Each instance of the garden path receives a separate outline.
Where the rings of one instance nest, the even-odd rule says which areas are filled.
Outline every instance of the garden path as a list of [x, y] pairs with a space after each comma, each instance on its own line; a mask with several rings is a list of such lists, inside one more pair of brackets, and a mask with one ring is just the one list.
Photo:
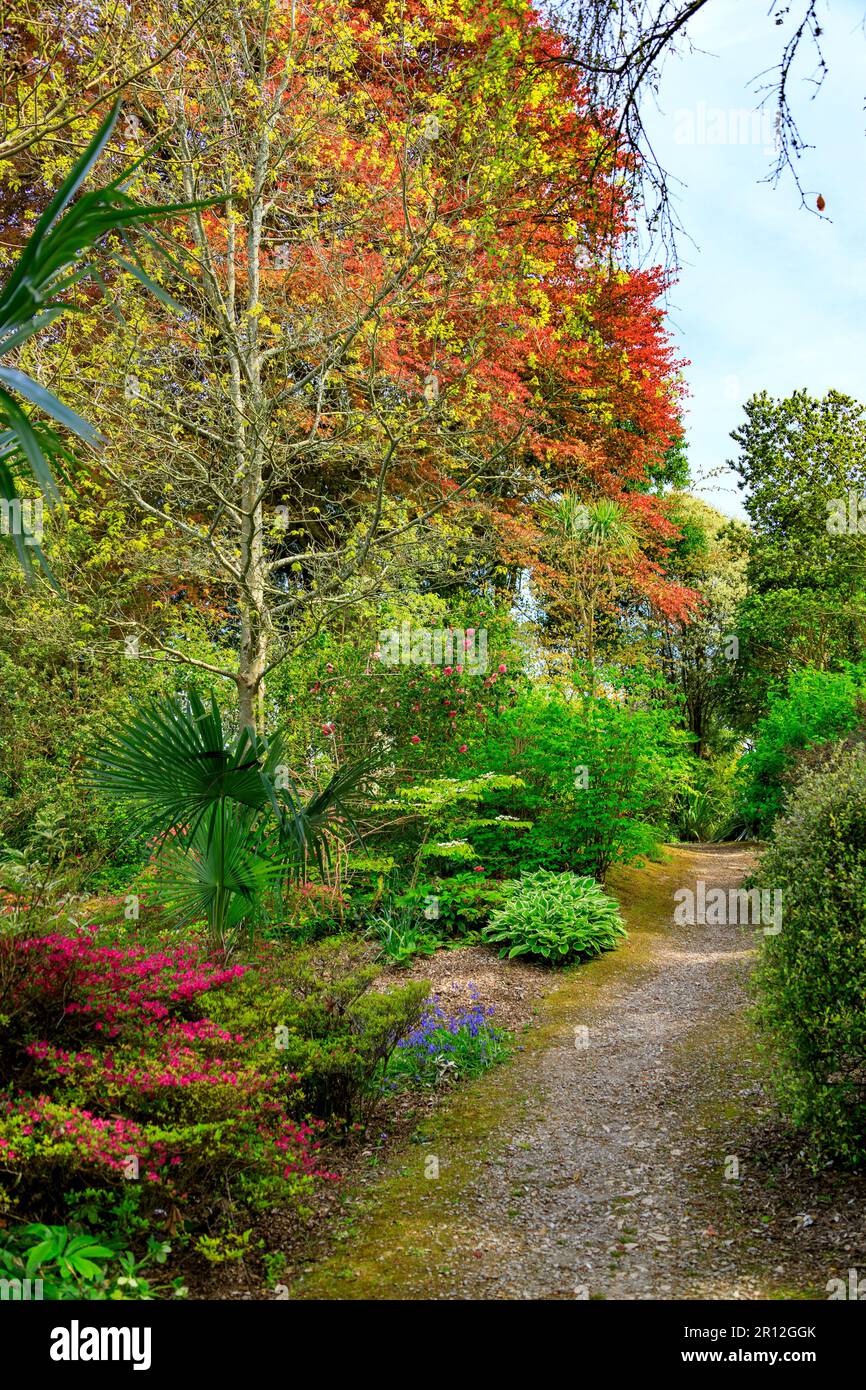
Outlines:
[[827, 1278], [848, 1258], [850, 1230], [825, 1206], [816, 1225], [821, 1198], [800, 1164], [794, 1177], [785, 1151], [771, 1159], [777, 1123], [748, 1015], [748, 984], [757, 937], [752, 927], [675, 924], [673, 893], [698, 881], [728, 889], [739, 884], [752, 862], [748, 847], [725, 845], [674, 848], [666, 863], [621, 871], [611, 879], [626, 916], [630, 939], [621, 949], [568, 973], [543, 1003], [540, 1022], [514, 1060], [457, 1093], [417, 1138], [417, 1150], [400, 1156], [350, 1201], [341, 1250], [307, 1269], [296, 1285], [294, 1297], [572, 1299], [823, 1297]]

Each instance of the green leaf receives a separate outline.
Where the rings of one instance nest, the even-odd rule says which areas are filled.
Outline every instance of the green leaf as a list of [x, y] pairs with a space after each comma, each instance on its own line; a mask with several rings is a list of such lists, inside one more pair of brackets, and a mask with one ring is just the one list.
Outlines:
[[[80, 191], [108, 142], [120, 111], [119, 99], [55, 194], [25, 243], [0, 294], [0, 352], [5, 356], [54, 321], [62, 312], [74, 312], [78, 307], [58, 299], [89, 272], [80, 263], [110, 231], [129, 226], [141, 226], [169, 216], [222, 201], [219, 197], [197, 203], [148, 206], [135, 203], [122, 185], [137, 166], [125, 171], [103, 189]], [[51, 505], [59, 501], [59, 491], [48, 456], [69, 457], [55, 432], [30, 421], [9, 391], [0, 389], [0, 427], [2, 442], [0, 455], [8, 461], [17, 456]], [[93, 444], [100, 438], [96, 429], [52, 394], [14, 366], [0, 366], [0, 381], [79, 437]], [[138, 265], [124, 260], [120, 262], [163, 302], [177, 307], [163, 289]], [[32, 573], [31, 556], [19, 540], [14, 541], [18, 559], [28, 576]], [[14, 498], [8, 466], [0, 477], [6, 499]], [[52, 578], [40, 550], [32, 548], [43, 569]]]
[[26, 1277], [33, 1278], [42, 1264], [57, 1257], [57, 1246], [53, 1237], [39, 1243], [29, 1251], [25, 1269]]
[[51, 439], [51, 432], [47, 430], [41, 432], [43, 437], [35, 430], [28, 418], [11, 396], [0, 388], [0, 422], [4, 414], [9, 423], [10, 430], [30, 466], [32, 473], [42, 492], [50, 503], [59, 502], [59, 492], [45, 456], [43, 438]]
[[96, 443], [100, 438], [99, 432], [93, 426], [36, 381], [18, 369], [0, 366], [0, 380], [5, 382], [34, 405], [86, 441]]
[[174, 698], [148, 704], [122, 731], [109, 736], [95, 753], [87, 775], [90, 783], [131, 806], [133, 826], [161, 839], [162, 845], [155, 895], [185, 923], [207, 918], [214, 938], [221, 941], [253, 911], [262, 892], [290, 878], [311, 857], [321, 858], [322, 835], [328, 821], [337, 812], [346, 815], [345, 798], [367, 771], [367, 764], [348, 765], [337, 770], [326, 787], [303, 803], [296, 787], [284, 776], [287, 754], [280, 734], [268, 741], [245, 729], [232, 743], [227, 740], [215, 697], [208, 709], [194, 692], [187, 708]]

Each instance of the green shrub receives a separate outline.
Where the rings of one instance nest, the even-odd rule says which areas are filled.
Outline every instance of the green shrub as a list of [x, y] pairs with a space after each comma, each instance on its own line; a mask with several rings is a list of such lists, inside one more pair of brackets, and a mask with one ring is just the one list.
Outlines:
[[531, 831], [504, 837], [480, 826], [471, 839], [487, 872], [507, 875], [523, 869], [576, 870], [602, 880], [611, 864], [632, 860], [665, 835], [678, 784], [687, 760], [685, 736], [675, 729], [673, 712], [659, 691], [643, 688], [591, 699], [568, 698], [557, 691], [538, 688], [525, 693], [489, 725], [483, 757], [496, 772], [508, 769], [518, 774], [524, 785], [491, 800], [488, 817], [500, 811], [532, 824]]
[[[408, 867], [411, 861], [411, 882], [417, 882], [420, 876], [441, 881], [475, 871], [475, 867], [488, 861], [479, 851], [480, 835], [487, 846], [493, 846], [490, 863], [496, 863], [496, 847], [513, 843], [532, 828], [531, 822], [498, 812], [501, 799], [523, 789], [523, 781], [513, 773], [486, 770], [474, 776], [455, 777], [435, 776], [397, 787], [389, 798], [377, 804], [376, 810], [387, 813], [396, 826], [388, 841], [392, 859]], [[513, 853], [502, 851], [507, 859]]]
[[331, 937], [294, 952], [266, 951], [256, 974], [247, 977], [215, 1000], [214, 1016], [223, 1026], [268, 1036], [285, 1074], [299, 1077], [305, 1109], [318, 1117], [347, 1122], [362, 1114], [373, 1102], [375, 1078], [382, 1073], [398, 1041], [413, 1028], [421, 1014], [429, 988], [427, 982], [415, 982], [381, 993], [370, 989], [380, 970], [367, 943]]
[[744, 820], [738, 809], [740, 790], [737, 780], [739, 765], [738, 755], [734, 753], [710, 759], [693, 759], [679, 795], [675, 815], [675, 823], [680, 839], [687, 842], [717, 843], [741, 836], [746, 828]]
[[121, 1250], [111, 1237], [58, 1225], [32, 1223], [3, 1233], [0, 1239], [0, 1275], [10, 1292], [3, 1297], [19, 1298], [31, 1280], [29, 1296], [55, 1301], [100, 1300], [147, 1300], [167, 1296], [185, 1297], [186, 1290], [179, 1277], [169, 1284], [144, 1277], [143, 1270], [153, 1264], [164, 1265], [172, 1250], [169, 1243], [149, 1236], [146, 1256], [138, 1260], [130, 1250]]
[[337, 934], [343, 927], [347, 900], [337, 889], [326, 884], [305, 880], [297, 884], [287, 885], [280, 893], [264, 895], [262, 913], [264, 920], [263, 932], [266, 936], [286, 939], [298, 944], [304, 944]]
[[787, 813], [777, 821], [774, 839], [762, 858], [758, 878], [761, 887], [782, 890], [782, 933], [766, 938], [756, 979], [759, 1020], [769, 1035], [781, 1066], [777, 1073], [782, 1102], [795, 1123], [808, 1129], [817, 1147], [835, 1157], [857, 1164], [866, 1157], [866, 749], [842, 749], [825, 767], [806, 772], [792, 795]]
[[866, 694], [866, 668], [852, 666], [841, 672], [820, 671], [809, 668], [796, 671], [789, 678], [786, 692], [771, 696], [769, 712], [758, 725], [753, 749], [745, 755], [741, 766], [742, 782], [741, 813], [750, 826], [761, 836], [767, 836], [783, 806], [788, 776], [794, 767], [797, 752], [811, 746], [832, 741], [855, 728], [862, 719], [863, 699]]
[[499, 881], [474, 872], [470, 872], [432, 880], [408, 891], [399, 900], [417, 906], [435, 931], [442, 935], [458, 939], [477, 932], [487, 923], [492, 912], [503, 905], [513, 887], [513, 881]]
[[626, 935], [616, 903], [606, 895], [593, 879], [566, 872], [559, 874], [541, 870], [522, 875], [518, 889], [503, 908], [496, 912], [482, 934], [485, 941], [502, 946], [501, 955], [511, 958], [525, 954], [559, 964], [597, 955], [603, 950], [612, 949]]

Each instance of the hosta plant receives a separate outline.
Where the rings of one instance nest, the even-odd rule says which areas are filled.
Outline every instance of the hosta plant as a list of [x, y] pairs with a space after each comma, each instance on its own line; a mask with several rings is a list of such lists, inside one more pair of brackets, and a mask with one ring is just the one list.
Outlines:
[[509, 958], [525, 955], [561, 964], [595, 956], [605, 950], [614, 948], [626, 934], [616, 903], [608, 897], [592, 878], [541, 870], [522, 875], [517, 889], [506, 904], [494, 914], [482, 933], [484, 941], [501, 947], [500, 954]]

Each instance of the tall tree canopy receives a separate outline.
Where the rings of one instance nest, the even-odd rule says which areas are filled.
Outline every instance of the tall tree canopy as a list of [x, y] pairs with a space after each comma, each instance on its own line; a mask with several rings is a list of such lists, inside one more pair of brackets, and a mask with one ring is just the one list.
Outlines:
[[[79, 289], [79, 315], [55, 341], [34, 350], [32, 368], [97, 410], [106, 440], [87, 481], [121, 510], [126, 542], [115, 547], [119, 572], [139, 574], [146, 601], [135, 614], [117, 612], [114, 636], [136, 639], [140, 655], [191, 662], [237, 685], [242, 722], [261, 725], [266, 673], [336, 611], [399, 586], [408, 570], [422, 586], [446, 585], [456, 572], [495, 589], [511, 587], [546, 545], [542, 511], [551, 497], [609, 498], [623, 508], [636, 543], [620, 556], [621, 579], [658, 611], [679, 619], [691, 612], [693, 593], [666, 575], [666, 555], [677, 534], [656, 484], [680, 436], [678, 371], [659, 309], [660, 271], [629, 269], [623, 254], [630, 213], [622, 160], [609, 153], [557, 33], [524, 3], [359, 5], [322, 0], [304, 7], [251, 0], [240, 6], [216, 3], [191, 26], [196, 7], [138, 4], [109, 69], [127, 74], [118, 166], [141, 155], [136, 192], [168, 202], [217, 198], [219, 204], [160, 225], [150, 243], [151, 292], [123, 273], [113, 278], [111, 306]], [[79, 35], [81, 69], [104, 65], [111, 26], [96, 24]], [[180, 594], [201, 615], [201, 638], [180, 637], [171, 602]], [[27, 151], [46, 181], [63, 166], [63, 146], [49, 141]]]
[[745, 423], [731, 434], [740, 451], [734, 463], [752, 528], [747, 567], [748, 593], [740, 609], [741, 660], [737, 668], [737, 697], [742, 721], [752, 720], [764, 710], [768, 687], [782, 683], [792, 669], [806, 665], [829, 671], [866, 654], [866, 524], [861, 528], [862, 499], [866, 493], [866, 413], [862, 404], [837, 392], [816, 399], [803, 389], [781, 400], [760, 392], [745, 404]]

